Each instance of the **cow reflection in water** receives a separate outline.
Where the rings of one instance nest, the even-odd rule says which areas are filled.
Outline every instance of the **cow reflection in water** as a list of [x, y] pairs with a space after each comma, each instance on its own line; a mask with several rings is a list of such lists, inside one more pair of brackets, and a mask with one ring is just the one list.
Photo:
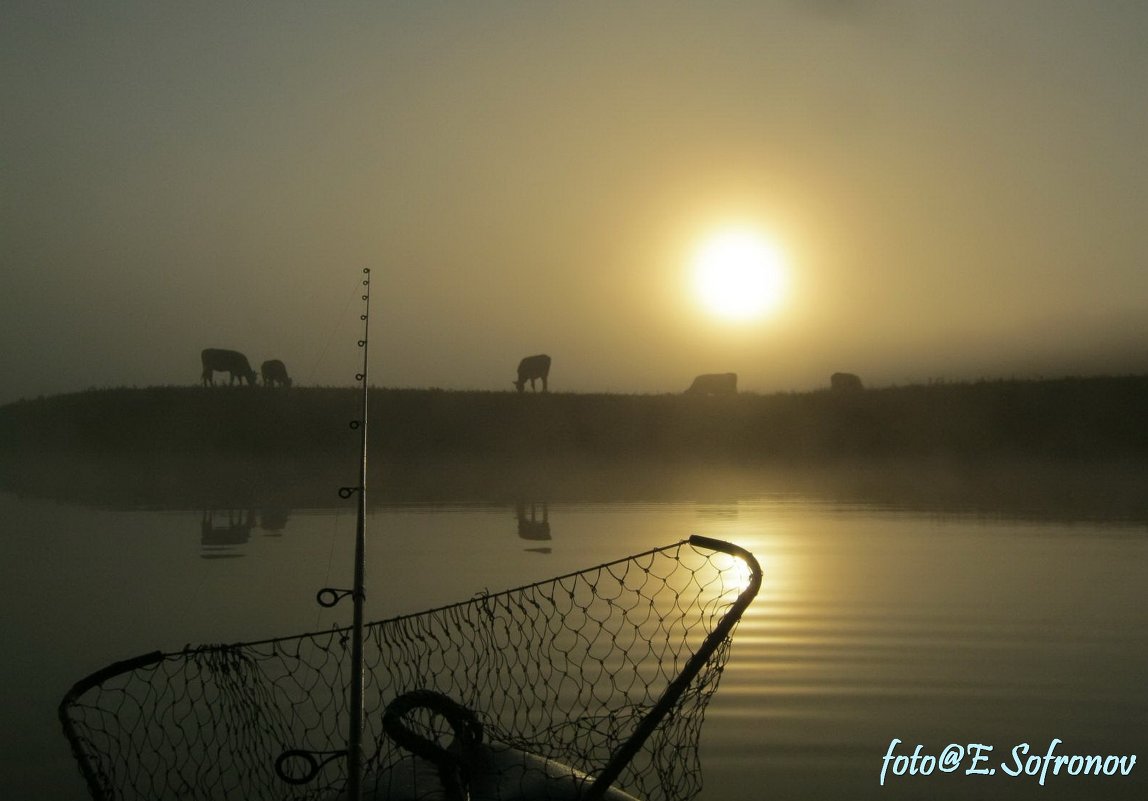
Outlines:
[[270, 536], [281, 536], [283, 530], [286, 526], [289, 518], [289, 510], [284, 508], [274, 507], [267, 507], [260, 510], [260, 528]]
[[248, 543], [253, 529], [257, 526], [267, 536], [280, 537], [289, 520], [289, 509], [277, 507], [264, 507], [258, 514], [252, 509], [204, 509], [201, 519], [201, 545], [203, 549], [202, 558], [235, 558], [245, 554], [233, 550]]
[[201, 554], [201, 558], [232, 558], [245, 555], [231, 551], [234, 547], [245, 545], [249, 540], [256, 516], [254, 510], [229, 509], [225, 510], [210, 510], [204, 509], [201, 520], [201, 545], [204, 550]]
[[[519, 501], [516, 505], [516, 515], [519, 538], [531, 542], [545, 542], [552, 540], [550, 524], [548, 518], [548, 503], [544, 501], [540, 503]], [[551, 547], [533, 547], [525, 550], [540, 553], [551, 553]], [[539, 519], [539, 509], [541, 513], [541, 519]]]

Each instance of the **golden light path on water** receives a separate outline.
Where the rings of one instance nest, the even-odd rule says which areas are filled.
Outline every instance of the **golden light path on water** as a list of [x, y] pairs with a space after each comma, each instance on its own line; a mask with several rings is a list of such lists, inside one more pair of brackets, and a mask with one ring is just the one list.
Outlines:
[[[948, 743], [993, 745], [993, 770], [1010, 761], [1014, 745], [1028, 743], [1041, 754], [1056, 737], [1083, 753], [1135, 752], [1146, 745], [1143, 728], [1132, 730], [1126, 711], [1130, 692], [1148, 663], [1145, 646], [1129, 647], [1129, 631], [1148, 632], [1137, 576], [1144, 573], [1145, 543], [1124, 538], [1080, 537], [1021, 522], [985, 522], [966, 517], [931, 519], [911, 514], [827, 506], [788, 510], [784, 504], [767, 509], [742, 505], [735, 516], [709, 527], [754, 553], [763, 567], [763, 587], [736, 631], [730, 663], [707, 717], [723, 735], [706, 751], [707, 789], [737, 795], [736, 776], [765, 772], [779, 797], [833, 797], [860, 782], [877, 798], [908, 798], [927, 790], [943, 797], [1017, 798], [1018, 789], [1043, 791], [1041, 798], [1136, 798], [1137, 786], [1093, 776], [1095, 795], [1081, 796], [1079, 783], [1019, 788], [1015, 780], [970, 784], [962, 770], [878, 785], [881, 758], [894, 738], [938, 754]], [[1131, 546], [1136, 556], [1117, 567], [1112, 560]]]

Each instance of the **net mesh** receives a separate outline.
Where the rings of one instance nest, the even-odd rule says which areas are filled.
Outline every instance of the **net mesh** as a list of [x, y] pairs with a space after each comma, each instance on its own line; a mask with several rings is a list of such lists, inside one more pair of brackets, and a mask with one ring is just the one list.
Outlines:
[[[368, 624], [364, 637], [365, 668], [364, 797], [383, 799], [517, 798], [618, 797], [621, 790], [640, 798], [685, 801], [701, 789], [698, 747], [702, 716], [727, 659], [733, 626], [756, 590], [752, 557], [735, 548], [727, 553], [695, 538], [558, 578], [421, 613]], [[336, 799], [346, 790], [347, 694], [351, 650], [349, 628], [292, 637], [153, 654], [113, 665], [78, 683], [60, 704], [61, 721], [95, 799]]]

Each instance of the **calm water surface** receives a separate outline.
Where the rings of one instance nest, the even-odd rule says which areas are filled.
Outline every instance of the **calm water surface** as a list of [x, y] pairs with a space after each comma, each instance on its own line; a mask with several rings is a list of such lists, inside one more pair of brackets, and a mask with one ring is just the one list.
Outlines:
[[[703, 799], [1005, 799], [1140, 799], [1148, 793], [1148, 654], [1148, 529], [1143, 522], [1035, 522], [829, 502], [812, 495], [739, 492], [738, 497], [714, 501], [390, 506], [371, 513], [367, 612], [371, 618], [388, 617], [550, 577], [700, 533], [737, 542], [757, 555], [766, 576], [761, 593], [737, 631], [731, 658], [703, 732]], [[0, 762], [5, 798], [81, 799], [86, 794], [55, 718], [55, 705], [74, 680], [112, 661], [148, 651], [293, 634], [346, 622], [347, 610], [321, 610], [313, 601], [318, 587], [349, 583], [354, 510], [104, 510], [0, 493], [3, 659], [0, 673], [6, 696]], [[1055, 737], [1061, 754], [1138, 755], [1129, 777], [1008, 777], [1001, 768], [1019, 744], [1043, 755]], [[951, 743], [993, 746], [986, 763], [996, 775], [965, 775], [971, 756], [949, 775], [896, 776], [891, 761], [881, 786], [882, 758], [896, 737], [896, 754], [939, 754]]]

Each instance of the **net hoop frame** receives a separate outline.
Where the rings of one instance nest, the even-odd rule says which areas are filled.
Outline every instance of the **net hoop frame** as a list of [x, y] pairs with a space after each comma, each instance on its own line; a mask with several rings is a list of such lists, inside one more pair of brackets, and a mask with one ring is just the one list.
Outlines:
[[[750, 551], [726, 541], [694, 534], [689, 538], [591, 567], [493, 593], [482, 593], [479, 598], [496, 599], [581, 575], [591, 570], [605, 569], [689, 545], [695, 548], [722, 553], [740, 560], [748, 570], [746, 584], [680, 671], [667, 685], [660, 697], [639, 721], [630, 735], [616, 749], [581, 797], [585, 801], [599, 801], [676, 704], [721, 645], [728, 640], [745, 611], [756, 596], [762, 583], [761, 566]], [[58, 718], [92, 798], [96, 801], [115, 801], [115, 796], [106, 793], [97, 771], [83, 745], [85, 739], [77, 729], [69, 711], [82, 696], [112, 677], [157, 664], [167, 659], [175, 659], [244, 647], [269, 645], [303, 638], [351, 632], [352, 625], [253, 641], [190, 646], [171, 652], [156, 650], [110, 664], [78, 680], [65, 694], [58, 707]], [[475, 598], [368, 623], [367, 627], [400, 622], [430, 614], [445, 612], [472, 604]]]

